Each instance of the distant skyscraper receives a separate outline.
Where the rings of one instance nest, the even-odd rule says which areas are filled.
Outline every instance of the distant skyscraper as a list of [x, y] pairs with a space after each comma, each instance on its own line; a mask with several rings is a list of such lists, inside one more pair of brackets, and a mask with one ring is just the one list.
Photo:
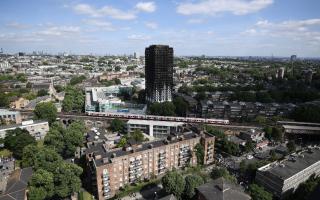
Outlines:
[[290, 60], [292, 62], [296, 60], [297, 59], [297, 55], [291, 55]]
[[163, 102], [172, 100], [173, 75], [173, 49], [167, 45], [152, 45], [145, 49], [145, 65], [146, 87], [146, 98], [147, 102]]

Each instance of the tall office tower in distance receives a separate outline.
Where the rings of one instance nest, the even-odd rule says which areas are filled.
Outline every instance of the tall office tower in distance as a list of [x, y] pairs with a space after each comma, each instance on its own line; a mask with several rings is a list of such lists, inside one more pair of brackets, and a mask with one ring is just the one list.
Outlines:
[[151, 45], [145, 49], [145, 66], [146, 88], [146, 101], [150, 103], [172, 101], [173, 73], [173, 49], [167, 45]]

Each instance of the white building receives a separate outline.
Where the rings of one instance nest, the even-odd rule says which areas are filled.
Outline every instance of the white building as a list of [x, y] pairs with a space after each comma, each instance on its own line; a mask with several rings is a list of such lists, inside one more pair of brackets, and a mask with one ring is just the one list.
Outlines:
[[11, 68], [11, 66], [8, 61], [2, 61], [4, 62], [0, 62], [0, 71], [4, 72], [5, 71], [6, 71]]
[[0, 109], [0, 120], [4, 120], [6, 122], [15, 122], [16, 124], [21, 123], [22, 119], [21, 121], [21, 115], [19, 111], [12, 111], [5, 109]]
[[143, 120], [134, 120], [132, 119], [127, 122], [127, 127], [128, 133], [131, 133], [138, 129], [139, 130], [152, 137], [159, 138], [163, 138], [168, 136], [173, 131], [178, 131], [179, 127], [181, 127], [185, 124], [182, 122], [173, 122], [163, 121]]
[[24, 129], [28, 131], [31, 136], [35, 137], [36, 140], [44, 139], [45, 136], [49, 130], [49, 125], [47, 121], [39, 121], [27, 120], [29, 121], [24, 121], [20, 124], [4, 126], [0, 127], [0, 138], [5, 138], [7, 131], [16, 129], [17, 128]]

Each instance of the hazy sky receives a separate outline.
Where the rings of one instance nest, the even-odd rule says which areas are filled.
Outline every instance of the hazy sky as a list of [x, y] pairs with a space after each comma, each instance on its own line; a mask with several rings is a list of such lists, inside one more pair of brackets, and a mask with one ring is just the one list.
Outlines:
[[141, 1], [137, 0], [19, 0], [0, 0], [0, 46], [7, 52], [13, 53], [20, 51], [30, 52], [42, 50], [53, 53], [61, 52], [105, 54], [131, 54], [135, 52], [143, 54], [145, 47], [151, 44], [168, 44], [173, 47], [176, 55], [240, 56], [247, 56], [251, 55], [260, 56], [287, 56], [291, 55], [320, 57], [320, 0], [184, 0], [180, 1], [176, 0]]

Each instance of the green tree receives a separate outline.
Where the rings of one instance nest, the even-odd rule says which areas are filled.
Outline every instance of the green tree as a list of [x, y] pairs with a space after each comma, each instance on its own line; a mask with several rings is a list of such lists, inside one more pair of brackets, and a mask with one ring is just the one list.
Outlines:
[[48, 95], [48, 91], [44, 89], [42, 89], [38, 91], [37, 94], [38, 97], [44, 96]]
[[197, 144], [196, 144], [195, 148], [195, 152], [197, 159], [198, 166], [199, 165], [203, 165], [204, 163], [204, 156], [205, 152], [204, 151], [204, 147], [199, 143]]
[[64, 139], [65, 141], [65, 148], [64, 157], [71, 157], [73, 156], [75, 152], [77, 147], [79, 147], [83, 146], [84, 136], [86, 129], [84, 125], [84, 123], [82, 123], [79, 121], [75, 121], [69, 125], [65, 132], [66, 132]]
[[26, 87], [26, 88], [30, 88], [28, 89], [32, 88], [32, 83], [31, 82], [27, 82]]
[[52, 124], [50, 131], [47, 134], [44, 141], [44, 144], [53, 149], [58, 153], [65, 158], [68, 158], [73, 156], [75, 151], [77, 147], [81, 147], [83, 145], [84, 135], [85, 131], [86, 133], [86, 129], [83, 123], [79, 121], [75, 121], [68, 126], [68, 128], [64, 129], [61, 123], [56, 122]]
[[245, 145], [244, 150], [245, 148], [245, 152], [249, 152], [253, 150], [254, 149], [254, 145], [252, 141], [250, 140], [248, 140]]
[[0, 107], [9, 107], [9, 100], [7, 96], [8, 95], [6, 95], [2, 93], [0, 96]]
[[121, 68], [120, 66], [116, 66], [115, 69], [116, 72], [118, 72], [122, 69]]
[[252, 199], [253, 200], [272, 200], [272, 194], [271, 194], [268, 192], [264, 190], [264, 188], [259, 186], [255, 184], [251, 184], [249, 187], [248, 192], [250, 195]]
[[28, 194], [30, 199], [38, 199], [40, 200], [52, 197], [54, 193], [54, 178], [52, 173], [47, 171], [43, 169], [39, 169], [33, 174], [31, 179], [29, 183], [30, 189], [29, 193]]
[[119, 142], [118, 141], [117, 147], [124, 147], [127, 143], [127, 138], [126, 137], [122, 137]]
[[[75, 192], [79, 192], [81, 185], [80, 175], [82, 174], [82, 168], [74, 164], [65, 162], [62, 158], [57, 152], [50, 148], [45, 147], [40, 148], [35, 154], [33, 169], [37, 172], [40, 170], [44, 170], [49, 173], [53, 175], [54, 192], [53, 196], [57, 197], [57, 199], [63, 199], [68, 197]], [[51, 190], [48, 184], [40, 183], [44, 187], [37, 187], [33, 188], [35, 199], [42, 199], [43, 195], [43, 191], [49, 194]], [[47, 175], [43, 175], [48, 173], [41, 173], [43, 176], [41, 177], [47, 177]], [[43, 190], [42, 188], [46, 188]], [[37, 189], [36, 188], [41, 188]]]
[[272, 139], [272, 127], [271, 126], [267, 126], [264, 128], [265, 136], [266, 138], [270, 140]]
[[178, 116], [184, 116], [182, 117], [186, 116], [186, 114], [188, 110], [189, 105], [188, 104], [182, 97], [177, 97], [173, 99], [173, 103], [175, 107], [175, 111]]
[[36, 170], [40, 169], [44, 169], [48, 171], [49, 172], [54, 173], [55, 171], [60, 165], [63, 160], [62, 158], [57, 152], [50, 148], [43, 147], [42, 149], [41, 147], [37, 153], [35, 153], [35, 157], [33, 165], [33, 168]]
[[50, 129], [46, 136], [45, 135], [44, 144], [53, 149], [58, 153], [61, 155], [64, 154], [65, 146], [64, 136], [65, 134], [65, 130], [61, 131], [60, 131], [56, 129], [50, 128]]
[[22, 157], [22, 159], [21, 164], [23, 168], [28, 167], [34, 166], [35, 155], [38, 153], [39, 149], [36, 145], [37, 144], [32, 144], [25, 146], [23, 150]]
[[315, 175], [312, 175], [308, 180], [300, 184], [296, 190], [291, 194], [287, 196], [286, 200], [294, 199], [295, 200], [306, 200], [310, 199], [310, 195], [320, 186], [320, 177], [316, 177]]
[[76, 85], [83, 82], [83, 81], [87, 78], [83, 75], [79, 76], [75, 76], [71, 78], [70, 83], [72, 85]]
[[114, 119], [111, 121], [110, 128], [111, 130], [115, 132], [122, 132], [120, 133], [124, 132], [125, 126], [125, 124], [122, 120], [118, 119]]
[[60, 85], [54, 85], [55, 90], [59, 93], [60, 92], [64, 91], [64, 87]]
[[85, 100], [84, 92], [71, 86], [67, 86], [65, 90], [65, 97], [62, 103], [62, 107], [63, 111], [68, 112], [74, 111], [81, 112], [84, 110], [84, 105], [85, 103], [84, 98]]
[[255, 118], [255, 122], [256, 122], [261, 125], [265, 125], [267, 122], [267, 118], [263, 116], [258, 116]]
[[43, 103], [38, 103], [35, 108], [34, 112], [36, 119], [40, 119], [49, 120], [47, 121], [51, 124], [56, 120], [57, 116], [57, 109], [53, 103], [51, 102], [41, 102]]
[[180, 200], [184, 191], [185, 185], [185, 181], [182, 175], [175, 170], [174, 170], [166, 173], [166, 174], [162, 179], [162, 184], [165, 191], [170, 194], [174, 194]]
[[209, 134], [214, 136], [218, 138], [219, 139], [224, 139], [225, 137], [225, 135], [223, 131], [215, 128], [216, 127], [209, 126], [205, 126], [206, 129]]
[[295, 151], [296, 149], [296, 147], [295, 142], [291, 140], [291, 141], [288, 142], [286, 146], [287, 146], [288, 150], [290, 153]]
[[193, 196], [194, 198], [196, 191], [195, 193], [195, 188], [205, 183], [201, 176], [195, 175], [189, 175], [185, 177], [185, 183], [184, 196], [188, 199], [193, 199]]
[[293, 112], [291, 116], [294, 120], [298, 121], [311, 122], [319, 123], [320, 121], [320, 106], [316, 105], [308, 104], [307, 105], [303, 105], [296, 108]]
[[270, 156], [269, 160], [272, 162], [278, 159], [277, 155], [276, 154], [275, 150], [270, 150], [269, 154]]
[[223, 168], [213, 168], [210, 175], [212, 179], [216, 179], [222, 177], [230, 181], [235, 183], [237, 180], [234, 176], [229, 173], [227, 169]]
[[36, 143], [35, 138], [31, 136], [27, 130], [18, 128], [16, 129], [7, 131], [7, 132], [6, 136], [4, 140], [4, 144], [5, 148], [13, 152], [13, 156], [18, 159], [21, 159], [23, 152], [24, 147], [28, 146], [26, 145], [34, 144]]
[[134, 132], [130, 134], [130, 138], [134, 139], [136, 142], [143, 142], [144, 140], [144, 136], [141, 130], [136, 129], [135, 131], [134, 129]]
[[283, 137], [283, 133], [281, 129], [277, 127], [273, 127], [272, 130], [272, 139], [274, 139], [276, 141], [282, 141]]
[[206, 95], [205, 92], [200, 92], [196, 94], [195, 99], [197, 99], [199, 101], [206, 99]]
[[240, 171], [243, 175], [246, 171], [246, 161], [244, 160], [242, 160], [239, 165]]
[[223, 151], [227, 152], [229, 154], [236, 156], [240, 154], [240, 149], [239, 145], [224, 138], [221, 142], [219, 142], [220, 145]]
[[152, 115], [170, 116], [174, 116], [175, 114], [175, 109], [176, 109], [173, 103], [171, 102], [165, 102], [161, 103], [155, 102], [157, 103], [154, 103], [149, 106], [148, 107], [148, 112]]
[[76, 192], [80, 191], [81, 185], [80, 175], [82, 174], [82, 168], [74, 164], [69, 163], [65, 162], [62, 162], [59, 167], [54, 174], [54, 178], [55, 190], [56, 195], [61, 198], [65, 198], [71, 195], [75, 192]]

